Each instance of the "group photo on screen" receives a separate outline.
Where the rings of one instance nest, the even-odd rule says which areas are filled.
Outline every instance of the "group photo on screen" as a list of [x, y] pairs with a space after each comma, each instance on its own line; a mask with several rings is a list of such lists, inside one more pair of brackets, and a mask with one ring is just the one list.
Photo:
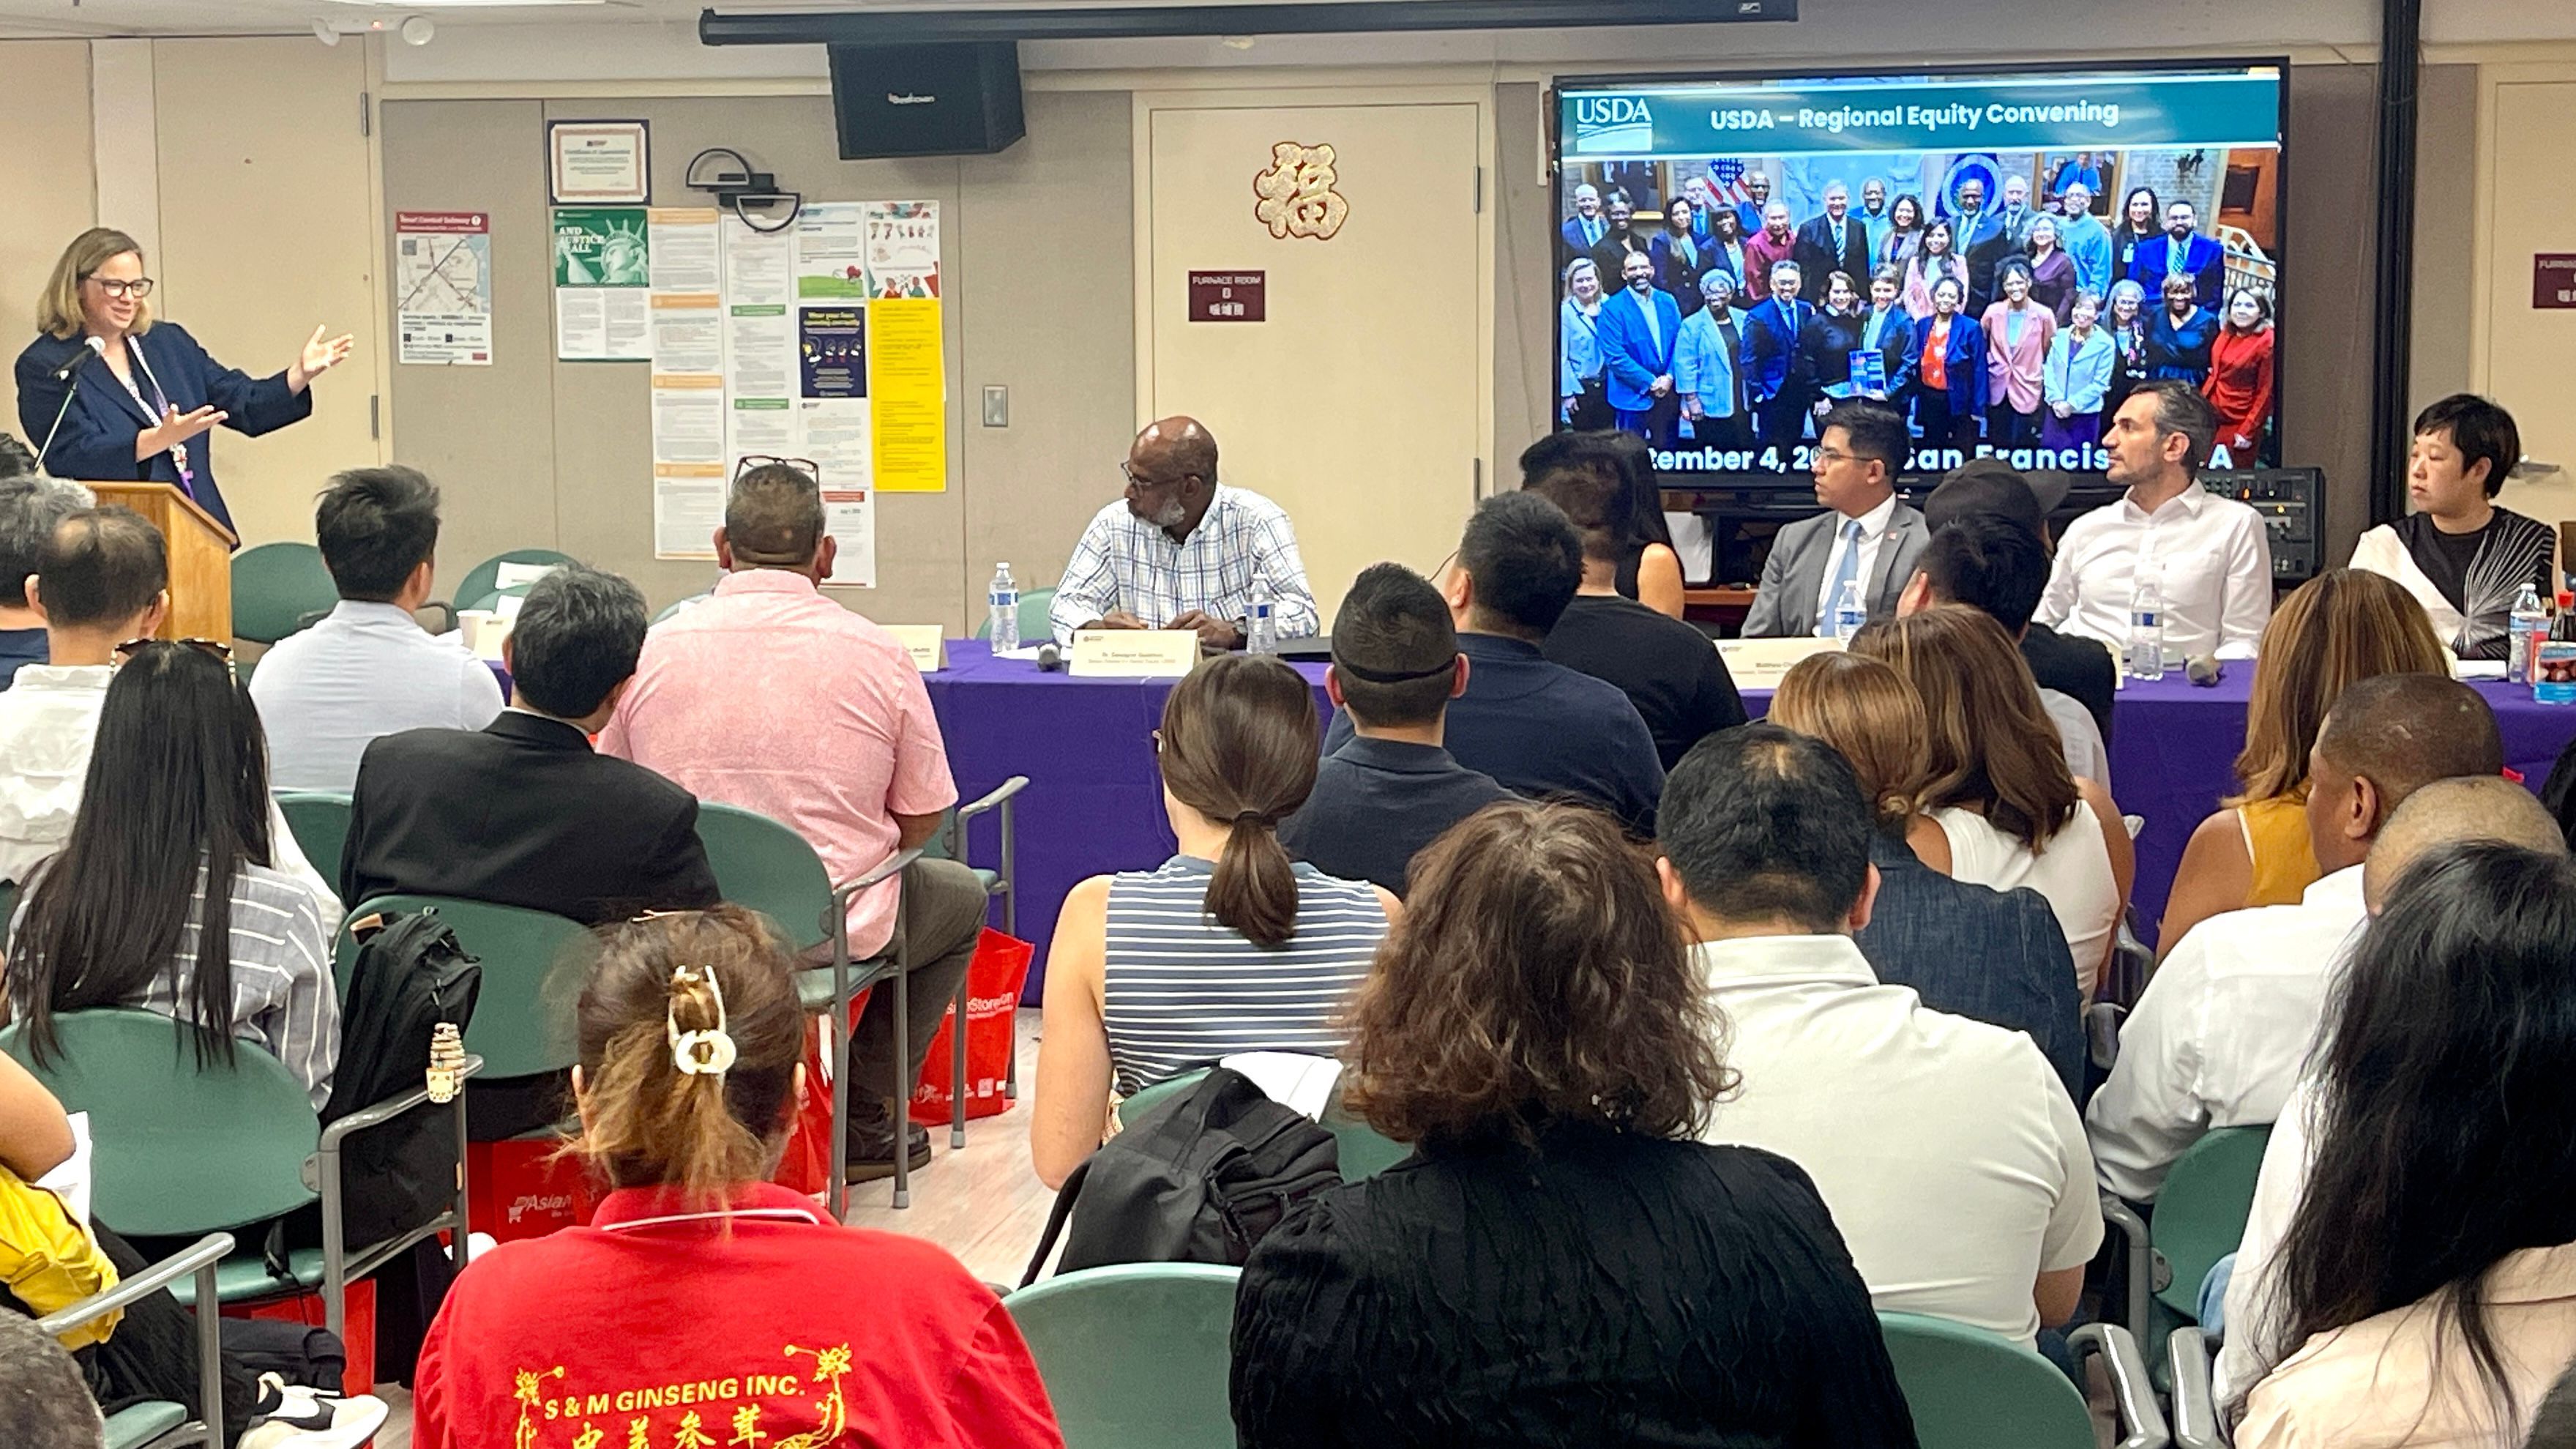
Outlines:
[[2276, 305], [2279, 283], [2278, 146], [1705, 156], [1561, 162], [1558, 200], [1559, 426], [1636, 432], [1672, 471], [1807, 473], [1823, 414], [1842, 398], [1881, 400], [1904, 414], [1917, 443], [1909, 471], [1940, 472], [1982, 452], [2005, 456], [2017, 467], [2100, 471], [2102, 425], [2135, 386], [2181, 378], [2207, 395], [2221, 419], [2214, 468], [2277, 466]]

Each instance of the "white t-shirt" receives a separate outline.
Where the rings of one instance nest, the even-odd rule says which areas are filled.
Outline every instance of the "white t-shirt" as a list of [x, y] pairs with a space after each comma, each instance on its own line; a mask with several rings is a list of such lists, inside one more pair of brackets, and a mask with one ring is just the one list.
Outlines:
[[2088, 1001], [2119, 921], [2122, 903], [2101, 821], [2089, 804], [2079, 801], [2070, 820], [2035, 854], [1977, 813], [1955, 806], [1930, 812], [1951, 845], [1953, 879], [2007, 891], [2027, 885], [2047, 899], [2066, 936], [2074, 960], [2080, 997]]
[[2040, 1273], [2080, 1266], [2094, 1257], [2104, 1233], [2090, 1152], [2073, 1104], [2040, 1051], [2026, 1035], [1925, 1008], [1910, 988], [1882, 985], [1849, 936], [1759, 937], [1698, 944], [1694, 960], [1731, 1025], [1727, 1061], [1743, 1075], [1740, 1095], [1720, 1104], [1703, 1140], [1757, 1146], [1792, 1159], [1814, 1179], [1879, 1310], [1925, 1314], [1974, 1325], [2030, 1346], [2040, 1326], [2032, 1291]]

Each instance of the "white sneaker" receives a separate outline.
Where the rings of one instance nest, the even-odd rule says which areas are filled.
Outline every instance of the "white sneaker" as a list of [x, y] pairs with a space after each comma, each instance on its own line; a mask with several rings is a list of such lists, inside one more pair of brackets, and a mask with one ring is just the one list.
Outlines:
[[390, 1410], [383, 1400], [369, 1394], [350, 1397], [301, 1385], [287, 1385], [277, 1374], [265, 1374], [259, 1379], [262, 1411], [235, 1441], [235, 1449], [353, 1449], [367, 1442], [385, 1422]]

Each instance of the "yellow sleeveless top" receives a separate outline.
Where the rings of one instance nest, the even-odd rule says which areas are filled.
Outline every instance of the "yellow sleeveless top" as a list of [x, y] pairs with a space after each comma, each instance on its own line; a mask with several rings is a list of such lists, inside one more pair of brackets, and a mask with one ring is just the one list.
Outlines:
[[2294, 793], [2241, 805], [2236, 812], [2252, 866], [2252, 885], [2245, 906], [2296, 904], [2321, 874], [2309, 841], [2304, 812], [2305, 786]]

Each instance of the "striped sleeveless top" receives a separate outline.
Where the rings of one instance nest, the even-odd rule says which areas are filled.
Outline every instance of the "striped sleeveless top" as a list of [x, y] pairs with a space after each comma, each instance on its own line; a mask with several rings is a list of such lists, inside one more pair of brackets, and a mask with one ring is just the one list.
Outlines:
[[1389, 923], [1371, 885], [1328, 877], [1302, 861], [1293, 866], [1299, 897], [1294, 937], [1277, 949], [1263, 949], [1205, 914], [1204, 901], [1214, 866], [1204, 859], [1177, 855], [1156, 871], [1113, 875], [1108, 899], [1103, 991], [1104, 1017], [1117, 1089], [1122, 1094], [1236, 1053], [1266, 1050], [1333, 1056], [1345, 1042], [1337, 1020], [1366, 971]]

